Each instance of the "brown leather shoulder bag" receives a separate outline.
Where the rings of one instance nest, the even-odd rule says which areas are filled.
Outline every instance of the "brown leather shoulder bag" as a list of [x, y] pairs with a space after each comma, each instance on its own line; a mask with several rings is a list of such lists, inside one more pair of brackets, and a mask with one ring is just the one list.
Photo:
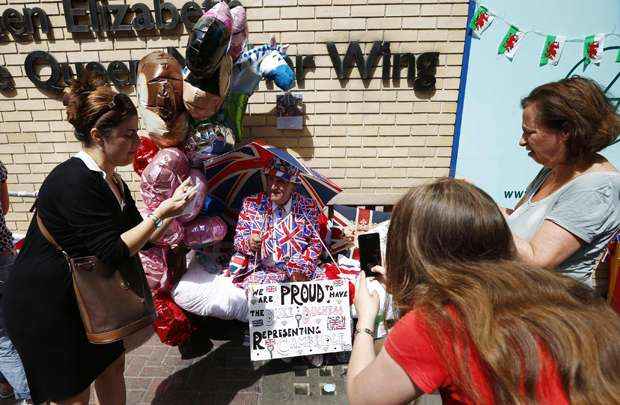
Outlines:
[[139, 257], [132, 257], [117, 268], [112, 268], [101, 261], [95, 256], [90, 256], [71, 258], [58, 244], [51, 235], [41, 220], [40, 216], [36, 213], [36, 218], [39, 229], [48, 242], [63, 254], [68, 263], [71, 270], [74, 290], [82, 321], [89, 341], [95, 344], [106, 344], [121, 340], [153, 323], [156, 317], [151, 293]]

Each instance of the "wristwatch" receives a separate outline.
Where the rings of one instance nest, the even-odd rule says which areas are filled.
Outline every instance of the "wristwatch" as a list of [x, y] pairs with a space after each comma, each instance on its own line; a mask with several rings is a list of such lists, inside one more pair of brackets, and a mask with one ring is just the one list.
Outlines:
[[154, 214], [152, 214], [152, 213], [148, 215], [148, 219], [149, 218], [153, 221], [155, 228], [155, 229], [159, 229], [162, 225], [163, 221], [158, 217]]

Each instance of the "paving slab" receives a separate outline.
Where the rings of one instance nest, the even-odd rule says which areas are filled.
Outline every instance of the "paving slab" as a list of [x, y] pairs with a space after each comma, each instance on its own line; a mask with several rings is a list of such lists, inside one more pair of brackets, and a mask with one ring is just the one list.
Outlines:
[[[347, 404], [345, 383], [346, 379], [346, 364], [332, 364], [317, 368], [312, 366], [303, 358], [297, 358], [288, 363], [278, 359], [265, 362], [250, 362], [249, 347], [243, 346], [238, 339], [213, 341], [213, 347], [209, 352], [191, 359], [183, 359], [178, 348], [164, 345], [154, 335], [141, 347], [127, 354], [125, 375], [127, 392], [127, 404], [132, 405], [218, 405], [222, 404], [245, 405], [264, 405]], [[430, 397], [423, 400], [424, 404], [441, 404], [440, 400]], [[16, 401], [0, 399], [0, 405], [14, 405]], [[91, 403], [96, 404], [94, 393], [91, 392]], [[330, 356], [330, 362], [337, 362], [336, 356]]]

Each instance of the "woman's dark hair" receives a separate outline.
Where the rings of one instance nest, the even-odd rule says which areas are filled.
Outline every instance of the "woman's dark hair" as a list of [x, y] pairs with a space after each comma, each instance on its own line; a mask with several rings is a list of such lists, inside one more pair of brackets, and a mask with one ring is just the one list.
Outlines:
[[108, 137], [113, 129], [127, 118], [137, 114], [135, 107], [127, 95], [115, 91], [100, 77], [90, 72], [86, 73], [81, 79], [73, 80], [68, 90], [63, 97], [63, 103], [66, 108], [67, 119], [74, 127], [74, 136], [87, 147], [93, 142], [90, 134], [92, 128], [98, 128], [103, 138]]
[[576, 163], [591, 160], [595, 154], [614, 142], [620, 133], [620, 117], [611, 102], [605, 95], [597, 83], [590, 79], [578, 76], [574, 76], [555, 82], [547, 83], [537, 87], [526, 97], [522, 99], [521, 104], [523, 108], [533, 104], [538, 110], [538, 122], [547, 129], [555, 131], [567, 132], [569, 136], [566, 144], [567, 148], [567, 162]]
[[[387, 286], [403, 316], [410, 311], [420, 311], [428, 328], [433, 346], [455, 385], [464, 391], [477, 404], [485, 404], [478, 387], [472, 379], [468, 355], [474, 349], [479, 355], [496, 404], [538, 404], [537, 385], [544, 365], [538, 353], [545, 349], [556, 366], [561, 385], [570, 403], [595, 405], [620, 404], [620, 319], [605, 301], [595, 295], [592, 289], [571, 278], [549, 270], [527, 266], [517, 260], [512, 236], [499, 208], [487, 193], [461, 180], [441, 179], [431, 183], [413, 188], [395, 206], [389, 228], [387, 247]], [[449, 343], [457, 340], [463, 341], [463, 347]]]

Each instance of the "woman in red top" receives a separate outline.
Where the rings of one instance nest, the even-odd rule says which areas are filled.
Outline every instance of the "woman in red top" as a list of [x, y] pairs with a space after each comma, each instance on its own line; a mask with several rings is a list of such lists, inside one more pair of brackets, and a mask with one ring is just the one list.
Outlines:
[[620, 404], [620, 318], [591, 289], [568, 277], [546, 270], [530, 267], [515, 260], [515, 249], [510, 231], [498, 207], [486, 193], [463, 181], [444, 179], [414, 188], [401, 199], [394, 210], [388, 236], [387, 255], [387, 286], [400, 310], [401, 318], [390, 332], [383, 350], [376, 357], [373, 348], [374, 320], [378, 310], [378, 296], [368, 293], [364, 278], [356, 295], [358, 322], [347, 382], [348, 397], [351, 404], [387, 404], [406, 403], [426, 393], [439, 391], [445, 404]]

